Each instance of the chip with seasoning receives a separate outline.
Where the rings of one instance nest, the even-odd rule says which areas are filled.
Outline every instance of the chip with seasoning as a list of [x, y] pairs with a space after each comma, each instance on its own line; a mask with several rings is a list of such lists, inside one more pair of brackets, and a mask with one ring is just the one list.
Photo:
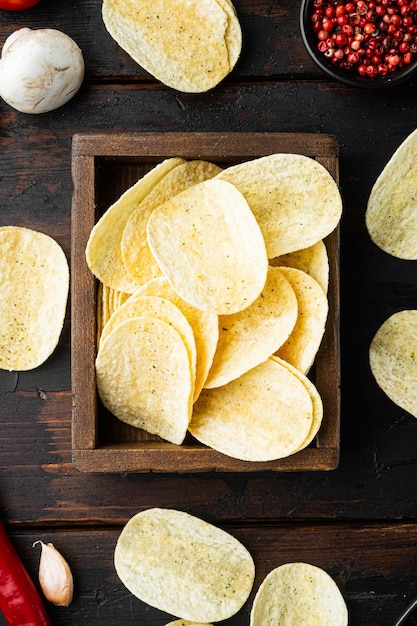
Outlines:
[[192, 160], [179, 165], [168, 172], [131, 214], [125, 226], [120, 244], [122, 257], [125, 268], [137, 285], [142, 285], [156, 277], [161, 276], [161, 271], [148, 246], [146, 230], [148, 218], [154, 208], [184, 190], [198, 183], [215, 176], [222, 169], [208, 161]]
[[143, 201], [153, 188], [170, 170], [184, 162], [182, 158], [170, 158], [158, 164], [121, 195], [115, 203], [109, 207], [92, 229], [86, 248], [86, 261], [92, 273], [105, 285], [121, 292], [132, 293], [139, 287], [128, 273], [124, 264], [121, 251], [121, 241], [126, 223], [138, 204]]
[[340, 590], [331, 576], [324, 570], [308, 563], [295, 562], [281, 565], [270, 572], [264, 579], [255, 596], [250, 618], [250, 626], [319, 626], [348, 626], [348, 613], [346, 604]]
[[63, 250], [55, 240], [46, 234], [23, 227], [13, 226], [0, 226], [0, 369], [22, 371], [34, 369], [44, 363], [56, 348], [62, 331], [65, 317], [69, 286], [69, 267]]
[[179, 444], [184, 440], [191, 415], [194, 387], [188, 351], [179, 333], [168, 323], [156, 317], [141, 316], [128, 319], [114, 328], [101, 344], [96, 359], [96, 379], [98, 392], [103, 405], [122, 421], [137, 428], [141, 428], [172, 443]]
[[313, 402], [309, 391], [303, 382], [288, 368], [275, 359], [269, 359], [224, 386], [213, 389], [203, 389], [195, 405], [189, 429], [192, 435], [199, 441], [228, 456], [242, 460], [263, 462], [283, 458], [297, 451], [309, 435], [313, 419]]
[[320, 285], [327, 295], [329, 283], [329, 261], [326, 246], [322, 239], [308, 248], [291, 252], [270, 260], [270, 265], [277, 266], [294, 267], [305, 272], [314, 278]]
[[264, 240], [258, 224], [244, 197], [231, 183], [214, 178], [200, 183], [178, 194], [152, 211], [147, 222], [148, 244], [163, 273], [178, 294], [187, 302], [206, 311], [218, 314], [236, 313], [250, 305], [259, 295], [266, 281], [268, 264]]
[[269, 267], [266, 283], [261, 293], [252, 305], [238, 313], [219, 317], [219, 339], [211, 368], [204, 384], [205, 388], [219, 387], [238, 377], [265, 360], [277, 351], [282, 344], [286, 342], [292, 331], [296, 322], [298, 314], [298, 307], [297, 298], [291, 285], [279, 268]]
[[255, 570], [253, 559], [247, 549], [236, 538], [217, 527], [185, 512], [172, 509], [152, 508], [138, 513], [128, 521], [118, 538], [114, 556], [115, 569], [121, 581], [130, 592], [147, 604], [181, 619], [199, 623], [215, 622], [228, 619], [240, 610], [248, 598], [253, 586]]
[[189, 0], [178, 8], [178, 4], [172, 0], [143, 0], [139, 2], [132, 0], [104, 0], [102, 7], [102, 14], [105, 27], [114, 40], [140, 65], [158, 80], [170, 87], [179, 91], [191, 93], [205, 92], [214, 87], [228, 75], [235, 65], [241, 52], [242, 38], [241, 27], [235, 10], [230, 0]]
[[368, 201], [365, 216], [365, 221], [368, 232], [373, 242], [386, 253], [398, 258], [406, 260], [417, 260], [417, 205], [416, 201], [417, 187], [416, 162], [417, 154], [417, 130], [414, 130], [397, 149], [386, 164], [373, 186]]
[[264, 237], [269, 259], [291, 252], [309, 247], [330, 234], [338, 225], [342, 212], [342, 202], [337, 183], [325, 167], [312, 158], [297, 154], [280, 154], [266, 156], [229, 167], [217, 175], [218, 179], [228, 181], [236, 186], [246, 199], [258, 222]]
[[388, 318], [378, 329], [371, 342], [369, 350], [369, 357], [371, 370], [378, 385], [395, 404], [417, 418], [417, 310], [400, 310]]
[[157, 296], [145, 296], [136, 292], [120, 307], [113, 313], [104, 327], [99, 341], [103, 341], [112, 331], [116, 327], [125, 321], [134, 317], [156, 317], [164, 321], [174, 328], [179, 334], [188, 352], [191, 372], [194, 385], [196, 366], [196, 346], [193, 331], [188, 321], [178, 307], [168, 299]]
[[206, 312], [185, 302], [174, 290], [170, 285], [165, 277], [161, 277], [153, 280], [146, 284], [138, 290], [137, 295], [146, 295], [159, 296], [167, 299], [174, 303], [184, 315], [188, 321], [193, 331], [197, 351], [196, 358], [195, 393], [196, 397], [201, 390], [204, 382], [211, 366], [219, 337], [218, 316], [214, 314]]
[[316, 280], [301, 270], [294, 268], [281, 266], [280, 270], [290, 283], [296, 295], [298, 304], [298, 317], [292, 332], [286, 342], [277, 350], [276, 354], [296, 367], [306, 374], [312, 366], [324, 334], [328, 312], [328, 301], [326, 295]]

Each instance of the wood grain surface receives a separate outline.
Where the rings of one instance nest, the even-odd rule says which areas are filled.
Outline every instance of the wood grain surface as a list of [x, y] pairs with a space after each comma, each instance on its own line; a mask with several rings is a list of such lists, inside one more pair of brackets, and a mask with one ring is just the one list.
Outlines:
[[[19, 27], [57, 27], [73, 37], [82, 48], [86, 63], [86, 78], [78, 94], [62, 108], [44, 115], [24, 115], [0, 101], [0, 225], [20, 225], [40, 230], [54, 237], [71, 260], [72, 140], [76, 134], [151, 132], [281, 132], [335, 135], [338, 144], [339, 178], [344, 207], [340, 230], [341, 424], [339, 467], [329, 472], [232, 472], [83, 474], [72, 466], [71, 333], [82, 331], [72, 326], [70, 301], [59, 347], [45, 364], [30, 373], [0, 372], [0, 510], [6, 526], [32, 575], [36, 577], [39, 554], [33, 542], [42, 537], [57, 544], [72, 565], [75, 582], [74, 602], [68, 609], [48, 606], [54, 626], [79, 624], [164, 626], [171, 618], [141, 603], [125, 589], [115, 574], [112, 557], [116, 539], [123, 525], [136, 512], [155, 506], [183, 509], [236, 534], [253, 553], [257, 568], [256, 587], [269, 570], [286, 561], [304, 560], [323, 567], [333, 576], [347, 601], [351, 626], [388, 626], [417, 592], [417, 463], [417, 424], [414, 418], [393, 404], [376, 385], [368, 365], [368, 346], [380, 323], [397, 310], [417, 307], [417, 265], [413, 262], [391, 258], [373, 245], [363, 223], [367, 200], [374, 181], [395, 149], [417, 125], [417, 85], [414, 80], [388, 91], [363, 92], [329, 81], [313, 64], [302, 44], [298, 25], [299, 1], [287, 0], [235, 0], [244, 35], [243, 53], [233, 73], [213, 91], [198, 95], [178, 93], [161, 85], [141, 69], [108, 37], [101, 18], [101, 0], [43, 0], [34, 8], [19, 12], [0, 11], [0, 42]], [[226, 624], [233, 626], [247, 626], [249, 604]]]

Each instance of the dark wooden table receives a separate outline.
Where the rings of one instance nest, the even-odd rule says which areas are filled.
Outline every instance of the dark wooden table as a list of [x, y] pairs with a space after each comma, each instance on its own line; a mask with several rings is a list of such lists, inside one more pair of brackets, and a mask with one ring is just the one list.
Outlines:
[[[380, 323], [396, 310], [417, 307], [417, 264], [390, 257], [373, 246], [365, 228], [364, 213], [371, 186], [393, 151], [417, 125], [417, 82], [409, 82], [387, 92], [362, 92], [327, 80], [314, 66], [302, 44], [298, 25], [299, 1], [289, 0], [235, 0], [244, 35], [244, 49], [234, 73], [211, 93], [189, 96], [166, 88], [147, 75], [108, 37], [101, 19], [101, 0], [44, 0], [28, 11], [0, 13], [0, 41], [22, 26], [59, 28], [74, 38], [83, 50], [86, 63], [86, 79], [78, 95], [66, 105], [51, 113], [35, 116], [21, 114], [0, 102], [0, 225], [19, 225], [41, 230], [56, 238], [70, 259], [71, 241], [71, 139], [76, 132], [267, 131], [334, 134], [338, 139], [344, 213], [341, 224], [341, 306], [342, 402], [340, 465], [330, 472], [185, 473], [83, 474], [73, 468], [71, 453], [71, 423], [70, 312], [58, 348], [46, 364], [27, 374], [0, 372], [0, 507], [5, 526], [31, 574], [36, 579], [39, 551], [31, 545], [37, 538], [54, 543], [68, 559], [75, 578], [74, 600], [68, 609], [47, 605], [54, 625], [165, 625], [171, 618], [145, 605], [124, 589], [113, 568], [114, 545], [122, 526], [133, 514], [152, 506], [179, 508], [208, 520], [238, 537], [253, 554], [257, 567], [254, 593], [268, 571], [285, 562], [303, 560], [324, 568], [339, 584], [348, 606], [351, 626], [389, 626], [417, 592], [417, 424], [414, 418], [394, 405], [377, 387], [368, 367], [368, 345]], [[232, 626], [248, 625], [252, 597], [239, 614], [226, 622]]]

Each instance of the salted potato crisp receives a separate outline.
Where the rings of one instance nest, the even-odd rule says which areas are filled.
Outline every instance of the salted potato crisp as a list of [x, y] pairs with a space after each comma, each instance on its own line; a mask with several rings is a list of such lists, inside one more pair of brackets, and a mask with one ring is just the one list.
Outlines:
[[104, 0], [102, 7], [103, 21], [110, 35], [135, 61], [158, 80], [170, 87], [179, 91], [191, 93], [198, 93], [207, 91], [214, 87], [230, 73], [239, 57], [242, 44], [242, 36], [240, 24], [232, 4], [226, 0], [188, 0], [179, 4], [171, 0]]
[[274, 569], [267, 575], [257, 591], [253, 604], [250, 620], [250, 626], [323, 626], [348, 626], [348, 613], [345, 601], [335, 581], [322, 569], [309, 563], [295, 562], [284, 564]]
[[218, 315], [206, 312], [185, 302], [174, 290], [170, 285], [165, 277], [161, 277], [150, 281], [138, 290], [137, 295], [140, 296], [148, 295], [159, 296], [167, 299], [174, 303], [185, 316], [193, 330], [197, 353], [196, 358], [195, 391], [195, 398], [199, 394], [206, 379], [211, 366], [218, 341], [219, 334]]
[[270, 461], [286, 457], [298, 450], [309, 435], [313, 417], [313, 405], [310, 393], [304, 383], [288, 368], [270, 357], [269, 359], [224, 386], [213, 389], [203, 389], [195, 405], [189, 429], [191, 433], [197, 440], [230, 457], [248, 461]]
[[271, 360], [275, 360], [281, 365], [288, 368], [305, 386], [312, 399], [313, 415], [309, 432], [296, 451], [297, 452], [307, 447], [313, 440], [319, 431], [323, 418], [323, 404], [321, 396], [313, 382], [305, 375], [296, 368], [287, 362], [274, 355], [271, 356]]
[[287, 341], [277, 350], [276, 355], [287, 361], [304, 373], [308, 373], [314, 361], [321, 343], [325, 330], [328, 313], [328, 300], [323, 290], [314, 278], [303, 271], [296, 268], [280, 266], [280, 270], [290, 283], [296, 295], [298, 306], [298, 316], [294, 327]]
[[371, 342], [369, 350], [369, 357], [371, 370], [378, 385], [395, 404], [417, 418], [417, 310], [404, 310], [393, 314], [380, 326]]
[[368, 232], [373, 242], [386, 253], [398, 258], [406, 260], [417, 260], [417, 254], [417, 130], [414, 130], [397, 149], [386, 164], [373, 186], [368, 201], [365, 216], [365, 221]]
[[297, 250], [309, 247], [330, 234], [338, 225], [342, 212], [342, 202], [337, 183], [326, 168], [314, 159], [303, 155], [279, 153], [266, 156], [229, 167], [219, 174], [217, 178], [228, 181], [236, 186], [245, 197], [258, 222], [264, 237], [269, 259]]
[[279, 268], [269, 267], [266, 283], [261, 293], [252, 305], [240, 312], [231, 315], [219, 317], [219, 339], [211, 368], [204, 385], [205, 388], [212, 388], [221, 386], [236, 378], [265, 360], [277, 351], [282, 344], [286, 342], [293, 329], [298, 317], [298, 304], [296, 295], [291, 285]]
[[130, 216], [139, 203], [143, 201], [153, 188], [170, 170], [184, 162], [182, 158], [170, 158], [158, 164], [122, 194], [114, 204], [108, 208], [92, 229], [86, 248], [86, 261], [92, 273], [105, 285], [121, 292], [133, 293], [139, 286], [129, 274], [123, 262], [121, 250], [121, 241], [126, 224]]
[[207, 161], [191, 160], [179, 165], [168, 172], [131, 214], [125, 226], [120, 244], [122, 257], [125, 268], [137, 285], [142, 285], [156, 277], [161, 276], [161, 271], [148, 246], [146, 229], [149, 216], [154, 208], [184, 190], [202, 181], [213, 177], [220, 172], [221, 168]]
[[246, 601], [253, 586], [255, 569], [253, 560], [247, 549], [233, 536], [207, 522], [182, 511], [171, 509], [152, 508], [136, 514], [127, 522], [117, 541], [114, 557], [116, 571], [120, 579], [130, 592], [149, 605], [188, 622], [204, 623], [225, 620], [238, 612]]
[[100, 346], [95, 362], [97, 388], [101, 401], [118, 419], [137, 428], [141, 428], [172, 443], [180, 444], [184, 440], [191, 415], [194, 386], [187, 349], [179, 333], [168, 323], [158, 318], [149, 316], [141, 316], [128, 319], [114, 328]]
[[264, 240], [258, 224], [244, 197], [231, 183], [214, 178], [200, 183], [178, 194], [152, 211], [147, 222], [148, 244], [163, 273], [178, 294], [187, 302], [199, 308], [219, 315], [235, 313], [249, 306], [259, 295], [266, 281], [268, 264]]
[[291, 252], [270, 260], [270, 265], [277, 266], [294, 267], [305, 272], [314, 278], [320, 285], [325, 293], [328, 294], [329, 280], [329, 262], [326, 244], [321, 240], [307, 248]]
[[0, 226], [0, 369], [22, 371], [34, 369], [44, 363], [56, 348], [62, 331], [65, 317], [69, 285], [69, 267], [63, 250], [55, 240], [46, 234], [23, 227], [13, 226]]
[[104, 327], [101, 336], [101, 342], [105, 339], [116, 326], [133, 317], [138, 317], [145, 316], [156, 317], [164, 321], [174, 328], [179, 334], [188, 352], [193, 382], [194, 383], [196, 368], [196, 346], [193, 331], [187, 319], [176, 305], [169, 300], [156, 296], [145, 296], [136, 292], [120, 307], [113, 313]]

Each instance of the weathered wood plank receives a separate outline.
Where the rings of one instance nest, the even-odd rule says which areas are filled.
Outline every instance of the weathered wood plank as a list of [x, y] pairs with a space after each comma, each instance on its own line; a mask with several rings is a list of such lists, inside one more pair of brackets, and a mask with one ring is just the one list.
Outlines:
[[[254, 595], [265, 577], [272, 569], [284, 563], [299, 561], [307, 562], [322, 568], [333, 578], [344, 596], [348, 609], [350, 626], [390, 626], [401, 611], [417, 593], [417, 525], [404, 523], [373, 525], [351, 524], [322, 524], [311, 526], [304, 524], [238, 524], [220, 526], [242, 542], [253, 556], [256, 568], [256, 575], [252, 593], [241, 611], [226, 622], [232, 626], [247, 626]], [[120, 623], [124, 626], [143, 624], [151, 626], [163, 626], [170, 620], [168, 615], [147, 605], [132, 595], [123, 585], [115, 572], [113, 561], [114, 549], [121, 527], [110, 529], [33, 529], [24, 531], [9, 528], [9, 534], [32, 577], [36, 582], [40, 548], [32, 545], [38, 539], [53, 543], [69, 561], [74, 577], [74, 599], [69, 607], [55, 607], [47, 603], [48, 610], [55, 626], [63, 626], [87, 623], [91, 626]], [[207, 516], [203, 518], [217, 525], [216, 521]], [[0, 615], [0, 624], [5, 624]]]

